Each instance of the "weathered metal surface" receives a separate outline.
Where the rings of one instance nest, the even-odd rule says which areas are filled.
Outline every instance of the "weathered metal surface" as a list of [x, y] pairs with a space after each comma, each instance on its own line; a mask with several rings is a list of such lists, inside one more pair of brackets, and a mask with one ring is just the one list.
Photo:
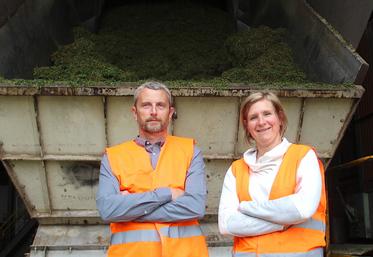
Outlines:
[[35, 161], [39, 161], [43, 160], [48, 161], [100, 161], [102, 157], [102, 156], [101, 152], [99, 155], [68, 155], [70, 154], [64, 155], [42, 155], [44, 156], [37, 155], [17, 154], [3, 154], [2, 157], [3, 160], [18, 160]]
[[301, 1], [294, 0], [290, 1], [283, 1], [284, 12], [288, 20], [290, 32], [298, 39], [294, 42], [294, 47], [297, 58], [309, 75], [313, 75], [315, 79], [331, 83], [338, 83], [349, 82], [361, 84], [364, 77], [367, 71], [368, 65], [330, 24], [323, 18], [308, 4], [306, 0]]
[[2, 143], [4, 153], [17, 154], [21, 154], [39, 155], [40, 151], [40, 145], [35, 116], [36, 116], [34, 108], [33, 98], [29, 96], [19, 97], [21, 96], [0, 96], [0, 120], [1, 118], [0, 127], [1, 135], [0, 140]]
[[30, 253], [29, 257], [67, 257], [65, 256], [72, 257], [106, 257], [106, 251], [102, 250], [95, 250], [77, 249], [59, 250], [57, 249], [51, 250], [48, 248], [43, 249], [45, 250], [31, 250]]
[[206, 160], [206, 179], [208, 187], [208, 190], [206, 206], [206, 214], [215, 215], [217, 214], [222, 186], [225, 174], [231, 164], [232, 160]]
[[[351, 98], [360, 98], [364, 92], [364, 89], [360, 86], [356, 85], [352, 85], [348, 87], [343, 87], [332, 89], [328, 88], [324, 90], [322, 86], [316, 87], [313, 89], [298, 89], [294, 88], [282, 89], [271, 89], [270, 85], [260, 88], [254, 84], [253, 85], [237, 84], [231, 84], [233, 85], [225, 89], [219, 89], [211, 87], [201, 87], [175, 88], [171, 90], [174, 96], [240, 96], [246, 96], [254, 92], [266, 90], [270, 90], [279, 96], [286, 97], [320, 97]], [[133, 96], [135, 89], [140, 84], [134, 83], [123, 83], [117, 86], [109, 86], [101, 85], [86, 87], [70, 87], [56, 84], [52, 86], [34, 87], [29, 85], [23, 86], [16, 86], [8, 84], [0, 83], [0, 96], [31, 96], [35, 95], [42, 96]]]
[[[39, 257], [43, 256], [54, 257], [77, 256], [75, 257], [90, 256], [105, 257], [110, 240], [110, 234], [109, 227], [104, 225], [86, 225], [82, 226], [76, 225], [56, 225], [52, 226], [46, 225], [41, 225], [38, 229], [33, 243], [31, 247], [30, 257]], [[203, 223], [201, 226], [202, 230], [208, 244], [210, 256], [218, 257], [231, 256], [231, 252], [232, 238], [230, 237], [219, 235], [218, 228], [216, 223]]]
[[[133, 102], [131, 95], [113, 96], [94, 96], [74, 95], [66, 96], [34, 95], [27, 96], [0, 96], [0, 139], [3, 143], [1, 158], [7, 165], [7, 170], [24, 199], [32, 216], [44, 224], [91, 224], [100, 222], [95, 204], [95, 194], [98, 182], [99, 162], [106, 146], [116, 144], [134, 138], [137, 134], [137, 125], [130, 112]], [[245, 141], [242, 126], [239, 122], [239, 112], [245, 93], [256, 92], [249, 89], [229, 89], [220, 91], [215, 89], [177, 89], [173, 91], [178, 118], [171, 125], [170, 134], [194, 137], [205, 158], [208, 188], [207, 214], [216, 216], [219, 202], [221, 187], [225, 173], [232, 161], [240, 157], [249, 146]], [[308, 91], [284, 90], [276, 91], [280, 96], [289, 120], [288, 130], [285, 135], [290, 141], [311, 144], [319, 151], [320, 157], [327, 160], [331, 158], [358, 101], [363, 91], [357, 86], [344, 91]], [[117, 92], [133, 93], [133, 89], [126, 88]]]
[[178, 118], [174, 123], [174, 133], [177, 135], [182, 135], [196, 139], [198, 145], [204, 154], [229, 155], [235, 156], [235, 147], [237, 140], [237, 132], [239, 112], [239, 98], [235, 97], [176, 97], [175, 101]]
[[209, 256], [212, 257], [228, 257], [232, 256], [232, 247], [210, 247], [208, 248], [209, 252]]
[[34, 212], [33, 217], [37, 219], [40, 224], [52, 225], [61, 224], [79, 225], [84, 224], [82, 225], [93, 224], [98, 224], [103, 223], [96, 209], [92, 210], [54, 210], [50, 213], [44, 212]]
[[96, 206], [95, 201], [95, 195], [97, 190], [99, 171], [99, 163], [79, 162], [55, 162], [51, 161], [46, 163], [48, 174], [48, 186], [53, 189], [50, 193], [51, 201], [53, 210], [95, 210]]
[[41, 161], [13, 161], [8, 163], [11, 168], [8, 172], [9, 174], [13, 175], [14, 179], [13, 183], [18, 186], [18, 190], [20, 190], [23, 199], [31, 213], [35, 213], [35, 211], [46, 213], [50, 213], [51, 211], [50, 203], [47, 185], [47, 179], [46, 175], [49, 173], [45, 173]]
[[373, 244], [331, 244], [329, 250], [333, 257], [334, 256], [339, 256], [337, 255], [344, 256], [342, 255], [351, 256], [355, 255], [358, 256], [370, 256], [373, 252]]
[[316, 146], [318, 153], [322, 156], [331, 158], [335, 148], [337, 140], [340, 135], [337, 135], [342, 128], [352, 107], [352, 101], [348, 99], [339, 100], [331, 99], [320, 99], [316, 98], [314, 99], [307, 99], [305, 105], [305, 109], [302, 130], [300, 140], [300, 142], [311, 145], [316, 141], [318, 142]]
[[[354, 0], [331, 0], [327, 1], [317, 0], [307, 0], [313, 7], [320, 14], [342, 34], [344, 38], [350, 42], [354, 48], [357, 48], [359, 44], [361, 38], [367, 25], [373, 9], [373, 1], [367, 0], [359, 1], [358, 3]], [[350, 17], [347, 20], [346, 17]]]
[[125, 96], [123, 97], [107, 97], [107, 107], [106, 111], [107, 121], [107, 125], [108, 141], [109, 145], [113, 145], [118, 144], [126, 140], [129, 140], [133, 138], [133, 135], [136, 135], [138, 128], [136, 123], [131, 112], [131, 108], [133, 104], [132, 96]]
[[73, 155], [77, 154], [98, 155], [102, 152], [106, 145], [105, 138], [105, 126], [103, 102], [101, 97], [52, 97], [42, 96], [38, 99], [39, 103], [39, 109], [42, 137], [44, 144], [44, 154], [62, 155], [67, 154]]
[[[105, 147], [134, 137], [138, 133], [129, 111], [137, 83], [124, 83], [116, 87], [109, 87], [104, 85], [73, 87], [55, 84], [48, 86], [17, 86], [0, 84], [0, 157], [14, 184], [24, 200], [30, 214], [42, 224], [54, 224], [48, 227], [41, 224], [30, 257], [83, 256], [105, 256], [109, 235], [107, 226], [102, 225], [90, 226], [101, 222], [94, 201], [98, 178], [98, 162]], [[233, 159], [238, 158], [247, 147], [243, 139], [243, 130], [238, 121], [240, 102], [250, 93], [263, 90], [254, 85], [232, 85], [229, 89], [201, 88], [178, 88], [172, 90], [180, 117], [171, 126], [171, 134], [195, 137], [206, 156], [206, 177], [208, 184], [207, 216], [216, 216], [221, 187], [225, 172]], [[298, 38], [294, 45], [294, 49], [308, 74], [328, 83], [340, 83], [344, 82], [360, 84], [367, 70], [367, 65], [326, 21], [310, 8], [306, 1], [290, 0], [285, 1], [269, 0], [275, 3], [281, 2], [290, 32]], [[331, 158], [364, 91], [359, 85], [347, 88], [283, 89], [272, 89], [282, 99], [289, 117], [289, 126], [286, 136], [293, 142], [310, 143], [320, 151], [323, 158]], [[229, 240], [220, 238], [216, 228], [204, 230], [210, 245], [219, 246], [229, 244]], [[210, 249], [211, 256], [230, 256], [228, 247]], [[69, 224], [65, 228], [55, 224]], [[79, 223], [84, 226], [72, 226]]]
[[77, 225], [67, 226], [58, 226], [60, 225], [53, 226], [45, 225], [41, 225], [38, 230], [33, 243], [31, 247], [33, 250], [42, 249], [47, 246], [50, 249], [63, 249], [67, 250], [70, 248], [78, 249], [84, 247], [85, 249], [89, 249], [93, 250], [98, 249], [103, 249], [109, 244], [110, 238], [110, 234], [109, 227], [104, 225], [93, 225], [81, 226]]

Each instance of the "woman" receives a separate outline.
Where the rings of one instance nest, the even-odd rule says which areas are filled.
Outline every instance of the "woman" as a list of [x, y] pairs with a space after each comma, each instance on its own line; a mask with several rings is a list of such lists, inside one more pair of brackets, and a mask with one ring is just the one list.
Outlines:
[[241, 120], [247, 139], [255, 142], [255, 147], [251, 148], [245, 152], [242, 159], [233, 162], [225, 177], [219, 207], [219, 229], [221, 233], [234, 236], [233, 256], [247, 257], [261, 256], [322, 257], [325, 244], [325, 216], [326, 204], [322, 165], [312, 148], [304, 145], [298, 145], [290, 143], [283, 136], [287, 126], [287, 118], [279, 99], [272, 93], [253, 93], [245, 101], [241, 110]]

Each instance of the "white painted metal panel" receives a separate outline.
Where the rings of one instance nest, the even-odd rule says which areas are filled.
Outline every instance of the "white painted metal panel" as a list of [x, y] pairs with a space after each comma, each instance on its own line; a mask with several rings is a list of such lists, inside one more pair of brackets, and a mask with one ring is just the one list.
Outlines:
[[291, 142], [292, 142], [296, 143], [297, 139], [297, 135], [300, 124], [300, 117], [302, 105], [302, 98], [280, 98], [281, 101], [288, 119], [288, 124], [287, 129], [285, 133], [285, 137]]
[[[44, 156], [38, 152], [30, 156], [26, 147], [25, 152], [11, 153], [7, 147], [0, 157], [13, 165], [8, 168], [9, 174], [14, 174], [13, 180], [27, 203], [32, 215], [45, 224], [66, 223], [83, 224], [84, 222], [92, 224], [99, 220], [96, 209], [95, 200], [99, 171], [99, 159], [106, 144], [106, 131], [108, 141], [111, 145], [134, 138], [139, 131], [130, 111], [133, 102], [132, 97], [127, 95], [115, 96], [38, 96], [39, 100], [34, 108], [33, 98], [21, 96], [8, 96], [4, 98], [13, 109], [17, 110], [18, 103], [22, 101], [20, 111], [16, 111], [11, 115], [1, 111], [0, 122], [1, 126], [9, 120], [14, 123], [20, 122], [21, 126], [35, 129], [39, 126]], [[245, 141], [241, 124], [239, 127], [239, 107], [246, 94], [239, 94], [229, 91], [220, 96], [188, 96], [189, 91], [174, 91], [178, 118], [173, 124], [171, 131], [174, 135], [194, 137], [205, 156], [208, 193], [206, 214], [217, 214], [221, 189], [226, 171], [235, 157], [241, 157], [243, 152], [250, 147]], [[281, 98], [289, 120], [288, 129], [285, 136], [294, 143], [300, 135], [300, 142], [313, 145], [326, 157], [331, 156], [344, 128], [343, 126], [351, 115], [352, 104], [357, 100], [350, 96], [344, 98], [339, 95], [325, 96], [319, 91], [320, 98], [315, 98], [312, 92], [297, 92], [294, 96], [287, 92]], [[14, 129], [10, 135], [9, 144], [18, 144], [17, 140], [23, 130]], [[28, 112], [25, 120], [13, 118]], [[102, 100], [106, 97], [106, 103]]]
[[45, 163], [48, 175], [48, 182], [50, 189], [50, 193], [52, 208], [54, 210], [96, 210], [95, 197], [97, 189], [99, 172], [99, 164], [95, 162], [61, 162], [49, 161]]
[[208, 191], [206, 206], [206, 214], [217, 214], [223, 182], [226, 172], [230, 166], [233, 160], [208, 160], [205, 162], [206, 166], [206, 179]]
[[76, 97], [46, 96], [39, 97], [39, 106], [41, 130], [44, 149], [45, 154], [66, 155], [101, 155], [106, 145], [105, 126], [103, 99], [102, 97], [91, 97], [80, 96]]
[[[100, 257], [104, 257], [108, 254], [106, 250], [109, 245], [110, 237], [109, 225], [85, 225], [81, 226], [77, 225], [54, 225], [56, 226], [41, 225], [38, 229], [32, 247], [31, 245], [30, 257]], [[222, 243], [223, 245], [216, 247], [210, 246], [208, 249], [211, 257], [226, 257], [231, 256], [231, 250], [232, 238], [219, 235], [217, 231], [218, 228], [216, 223], [202, 223], [201, 226], [203, 232], [209, 244]]]
[[35, 236], [33, 244], [34, 247], [38, 247], [49, 246], [53, 245], [62, 248], [67, 248], [75, 246], [83, 246], [86, 248], [96, 248], [101, 246], [103, 247], [109, 244], [110, 236], [110, 231], [108, 225], [59, 225], [52, 226], [46, 225], [40, 225]]
[[208, 248], [209, 254], [210, 257], [231, 257], [232, 255], [232, 247], [230, 246], [228, 247], [210, 247]]
[[341, 130], [347, 119], [353, 103], [352, 99], [322, 98], [310, 98], [306, 99], [305, 106], [304, 116], [300, 141], [301, 143], [311, 145], [315, 147], [319, 154], [324, 157], [331, 158], [338, 139], [340, 139]]
[[178, 118], [174, 123], [174, 134], [177, 135], [191, 137], [196, 139], [198, 145], [205, 155], [234, 155], [234, 147], [236, 140], [236, 135], [238, 124], [238, 97], [179, 97], [175, 99]]
[[237, 139], [236, 149], [235, 152], [235, 156], [237, 157], [241, 157], [244, 152], [249, 148], [253, 146], [253, 144], [252, 143], [247, 141], [246, 138], [244, 131], [244, 129], [241, 122], [240, 121], [239, 127]]
[[0, 140], [3, 144], [3, 149], [6, 153], [19, 154], [40, 154], [40, 148], [38, 132], [35, 117], [35, 112], [33, 98], [29, 96], [0, 96]]
[[15, 174], [15, 179], [17, 179], [17, 183], [18, 187], [22, 190], [21, 194], [20, 194], [26, 203], [32, 206], [39, 212], [47, 212], [49, 209], [48, 196], [49, 198], [48, 192], [44, 170], [41, 161], [11, 161], [10, 164], [12, 167]]
[[130, 140], [137, 136], [138, 132], [138, 127], [136, 121], [135, 121], [131, 112], [131, 108], [133, 104], [133, 97], [107, 97], [107, 123], [108, 143], [110, 146], [118, 144], [124, 141]]
[[36, 250], [31, 250], [30, 255], [30, 257], [106, 257], [107, 255], [106, 251], [102, 250], [60, 250], [54, 249], [56, 250], [48, 250], [42, 251], [44, 250], [40, 250], [34, 251]]

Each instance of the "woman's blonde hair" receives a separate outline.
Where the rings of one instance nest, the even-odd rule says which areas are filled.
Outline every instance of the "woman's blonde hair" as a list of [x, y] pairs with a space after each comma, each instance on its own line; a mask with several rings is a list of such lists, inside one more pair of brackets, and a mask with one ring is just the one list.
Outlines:
[[242, 124], [245, 131], [245, 136], [248, 142], [249, 142], [254, 139], [253, 138], [248, 131], [246, 124], [247, 124], [247, 116], [250, 109], [252, 105], [261, 100], [265, 99], [269, 101], [273, 104], [275, 111], [281, 123], [280, 128], [280, 132], [281, 136], [283, 136], [286, 130], [288, 121], [287, 118], [286, 114], [282, 105], [278, 97], [274, 94], [270, 92], [257, 92], [250, 95], [244, 100], [240, 113], [240, 119]]

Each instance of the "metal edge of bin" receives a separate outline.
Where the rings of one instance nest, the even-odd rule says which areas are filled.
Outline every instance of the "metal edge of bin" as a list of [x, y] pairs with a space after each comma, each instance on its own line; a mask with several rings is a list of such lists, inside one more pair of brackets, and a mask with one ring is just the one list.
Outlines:
[[[343, 98], [361, 98], [365, 90], [361, 85], [352, 85], [347, 87], [331, 89], [330, 88], [324, 89], [320, 88], [310, 89], [296, 89], [292, 88], [284, 89], [271, 88], [270, 84], [267, 86], [260, 89], [254, 85], [238, 84], [222, 89], [217, 89], [212, 87], [186, 88], [188, 87], [171, 88], [172, 96], [234, 96], [238, 97], [247, 96], [251, 93], [265, 91], [270, 91], [281, 97], [317, 97], [324, 98], [328, 97]], [[2, 83], [0, 86], [0, 96], [133, 96], [135, 89], [138, 85], [124, 83], [117, 86], [95, 86], [81, 87], [57, 86], [59, 85], [38, 87], [23, 85], [25, 86], [16, 86]]]

